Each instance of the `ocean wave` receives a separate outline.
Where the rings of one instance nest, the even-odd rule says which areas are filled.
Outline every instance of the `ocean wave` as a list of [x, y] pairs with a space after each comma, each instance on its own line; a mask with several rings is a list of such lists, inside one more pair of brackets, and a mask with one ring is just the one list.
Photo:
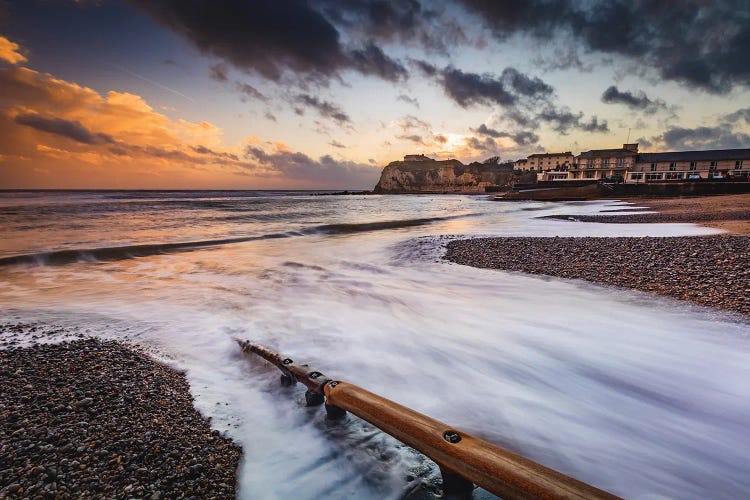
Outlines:
[[273, 233], [268, 235], [206, 240], [182, 242], [132, 245], [82, 249], [69, 249], [18, 255], [0, 258], [0, 266], [23, 264], [40, 265], [62, 265], [79, 262], [94, 261], [114, 261], [181, 251], [187, 251], [200, 248], [268, 239], [291, 237], [293, 233]]
[[412, 227], [449, 219], [455, 217], [436, 217], [430, 218], [396, 220], [361, 223], [344, 223], [319, 225], [297, 231], [282, 232], [253, 236], [168, 243], [142, 244], [80, 249], [68, 249], [17, 255], [0, 258], [0, 267], [4, 266], [24, 264], [29, 265], [64, 265], [78, 262], [115, 261], [175, 252], [188, 251], [201, 248], [261, 240], [284, 238], [317, 234], [334, 235]]
[[312, 231], [327, 234], [343, 234], [372, 231], [411, 227], [424, 225], [439, 221], [444, 221], [454, 217], [434, 217], [430, 218], [409, 219], [358, 223], [346, 223], [328, 224], [314, 227]]

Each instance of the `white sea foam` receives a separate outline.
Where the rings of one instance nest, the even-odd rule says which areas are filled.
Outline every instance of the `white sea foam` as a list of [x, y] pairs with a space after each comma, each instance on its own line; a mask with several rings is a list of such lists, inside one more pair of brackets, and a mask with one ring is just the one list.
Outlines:
[[[307, 362], [332, 377], [344, 379], [625, 497], [738, 498], [750, 491], [749, 385], [750, 373], [749, 325], [733, 316], [650, 295], [561, 280], [464, 267], [438, 260], [441, 241], [433, 235], [621, 236], [710, 234], [712, 230], [688, 224], [610, 225], [534, 218], [546, 214], [591, 214], [616, 203], [492, 203], [476, 197], [292, 197], [273, 200], [278, 209], [302, 213], [281, 226], [288, 230], [323, 224], [468, 215], [414, 227], [333, 235], [315, 234], [276, 240], [261, 240], [128, 260], [41, 267], [11, 266], [0, 270], [0, 305], [11, 319], [79, 326], [95, 334], [131, 340], [150, 347], [187, 373], [200, 410], [245, 448], [240, 474], [241, 498], [398, 498], [408, 487], [410, 478], [436, 474], [424, 458], [353, 417], [341, 424], [328, 423], [321, 408], [305, 408], [302, 387], [281, 388], [277, 371], [261, 361], [243, 358], [231, 336], [248, 338]], [[215, 222], [189, 227], [190, 208], [181, 214], [164, 213], [172, 222], [169, 230], [154, 230], [150, 241], [184, 241], [222, 232]], [[85, 246], [97, 241], [134, 243], [110, 220], [110, 235], [96, 221], [58, 241]], [[232, 236], [277, 231], [279, 221], [240, 224], [228, 222]], [[6, 254], [52, 247], [20, 244], [18, 234]], [[213, 206], [193, 214], [201, 221], [227, 213]], [[141, 220], [134, 233], [144, 235], [150, 222]], [[174, 230], [182, 216], [185, 231]], [[220, 200], [232, 209], [232, 200]]]

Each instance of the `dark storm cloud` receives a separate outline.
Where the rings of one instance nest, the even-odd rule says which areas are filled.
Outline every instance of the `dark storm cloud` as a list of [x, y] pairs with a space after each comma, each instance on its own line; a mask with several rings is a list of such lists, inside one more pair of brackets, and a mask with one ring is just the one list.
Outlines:
[[575, 127], [583, 131], [590, 132], [604, 133], [609, 132], [608, 124], [606, 120], [600, 122], [597, 116], [592, 116], [587, 122], [580, 120]]
[[289, 179], [315, 181], [334, 188], [371, 188], [377, 181], [380, 170], [371, 166], [348, 161], [338, 161], [328, 155], [316, 160], [300, 152], [283, 151], [267, 152], [255, 146], [248, 146], [245, 152], [246, 157], [275, 172]]
[[351, 51], [350, 56], [351, 66], [364, 75], [372, 75], [377, 76], [385, 80], [395, 81], [407, 76], [407, 71], [401, 64], [387, 56], [378, 46], [371, 42], [360, 49], [355, 49]]
[[184, 151], [177, 149], [169, 149], [151, 145], [142, 145], [130, 144], [118, 141], [115, 145], [107, 148], [109, 152], [117, 156], [138, 157], [146, 157], [150, 159], [164, 159], [183, 162], [193, 165], [202, 165], [217, 164], [245, 168], [249, 168], [249, 164], [243, 163], [237, 155], [231, 153], [216, 151], [202, 145], [194, 146], [188, 148], [200, 156], [191, 155]]
[[[314, 96], [307, 94], [301, 94], [297, 96], [297, 102], [315, 109], [321, 116], [332, 119], [339, 124], [349, 123], [351, 121], [348, 115], [339, 107], [335, 104], [328, 101], [322, 100]], [[298, 108], [295, 108], [295, 112], [297, 112]], [[298, 114], [304, 114], [299, 112], [298, 112]]]
[[223, 63], [218, 63], [213, 65], [209, 69], [209, 76], [213, 79], [220, 82], [224, 82], [228, 81], [228, 73], [229, 69], [227, 65]]
[[326, 0], [318, 3], [323, 6], [323, 13], [335, 24], [347, 32], [350, 38], [361, 39], [372, 39], [387, 43], [409, 44], [418, 45], [429, 51], [446, 52], [448, 47], [466, 43], [468, 39], [460, 22], [449, 16], [445, 16], [439, 3], [413, 0], [390, 1], [380, 0], [348, 0], [344, 2], [337, 0]]
[[504, 69], [500, 79], [506, 82], [517, 94], [528, 97], [535, 98], [546, 98], [554, 93], [553, 87], [537, 77], [530, 77], [520, 72], [514, 68], [510, 67]]
[[485, 137], [482, 139], [475, 137], [468, 137], [465, 142], [467, 146], [477, 151], [486, 152], [496, 152], [498, 148], [497, 144], [493, 138], [489, 137]]
[[642, 90], [635, 93], [628, 91], [620, 91], [617, 86], [611, 86], [603, 92], [601, 98], [602, 102], [609, 104], [622, 104], [632, 109], [642, 111], [649, 114], [653, 114], [660, 110], [667, 110], [666, 104], [662, 99], [651, 100]]
[[240, 161], [238, 156], [231, 153], [216, 151], [202, 145], [190, 146], [190, 150], [205, 158], [190, 155], [183, 151], [172, 149], [167, 149], [151, 145], [142, 146], [117, 140], [107, 134], [92, 132], [79, 122], [56, 118], [47, 118], [34, 114], [22, 114], [16, 116], [14, 120], [17, 124], [30, 127], [40, 131], [67, 138], [88, 146], [109, 145], [108, 151], [118, 156], [126, 156], [141, 155], [153, 158], [166, 159], [205, 164], [210, 163], [232, 164]]
[[497, 104], [503, 106], [515, 106], [523, 99], [534, 101], [540, 101], [550, 98], [554, 92], [553, 88], [539, 78], [532, 78], [525, 75], [513, 68], [505, 68], [499, 77], [489, 73], [481, 74], [466, 72], [453, 67], [448, 67], [440, 72], [439, 81], [446, 94], [458, 104], [465, 108], [475, 104]]
[[519, 32], [543, 40], [556, 39], [555, 35], [566, 35], [578, 40], [590, 50], [629, 57], [657, 71], [661, 77], [715, 93], [727, 92], [735, 84], [750, 85], [750, 67], [747, 63], [747, 55], [750, 51], [750, 3], [745, 0], [710, 1], [700, 0], [688, 0], [677, 3], [658, 0], [602, 0], [582, 1], [560, 0], [457, 0], [471, 12], [476, 13], [498, 39], [504, 40]]
[[236, 82], [235, 85], [236, 89], [243, 95], [243, 99], [248, 98], [265, 101], [267, 100], [267, 97], [251, 85], [241, 82]]
[[704, 126], [693, 128], [685, 128], [677, 127], [669, 129], [661, 135], [652, 139], [663, 143], [668, 149], [681, 150], [690, 150], [746, 148], [750, 146], [750, 135], [742, 132], [735, 132], [730, 126], [722, 125], [711, 127]]
[[417, 130], [426, 132], [431, 133], [432, 126], [425, 121], [420, 119], [415, 116], [411, 115], [406, 115], [397, 121], [397, 125], [401, 128], [404, 133], [414, 130]]
[[536, 119], [547, 123], [556, 131], [563, 134], [568, 133], [571, 129], [575, 129], [588, 132], [597, 132], [602, 133], [610, 131], [606, 120], [600, 122], [596, 116], [591, 117], [588, 121], [584, 121], [583, 112], [573, 113], [567, 108], [548, 107], [537, 114]]
[[399, 139], [410, 141], [419, 144], [425, 144], [424, 140], [423, 140], [422, 136], [421, 136], [417, 134], [412, 134], [410, 135], [405, 134], [396, 136]]
[[[750, 108], [743, 108], [719, 117], [715, 125], [711, 126], [701, 126], [693, 128], [677, 127], [671, 127], [661, 134], [650, 138], [650, 143], [662, 145], [664, 149], [688, 150], [750, 148], [750, 134], [744, 132], [741, 128], [743, 121], [750, 125]], [[640, 138], [638, 142], [643, 142]]]
[[642, 148], [650, 148], [653, 146], [653, 142], [650, 140], [644, 137], [639, 137], [636, 141], [641, 147]]
[[388, 56], [372, 40], [353, 47], [344, 46], [338, 28], [320, 11], [326, 3], [316, 4], [302, 0], [258, 0], [251, 2], [239, 0], [220, 0], [212, 2], [173, 0], [129, 0], [161, 24], [187, 39], [203, 52], [217, 56], [243, 70], [257, 73], [270, 80], [279, 81], [287, 70], [302, 76], [325, 81], [338, 76], [340, 71], [350, 69], [389, 80], [395, 80], [405, 76], [405, 68]]
[[[564, 134], [573, 129], [591, 132], [607, 132], [609, 129], [606, 121], [601, 122], [595, 116], [586, 121], [581, 113], [574, 113], [565, 107], [558, 107], [554, 102], [555, 92], [553, 87], [539, 78], [526, 75], [511, 67], [505, 68], [499, 76], [490, 73], [480, 74], [467, 72], [450, 66], [435, 72], [437, 81], [449, 97], [460, 106], [466, 108], [472, 105], [498, 105], [504, 109], [504, 118], [516, 128], [536, 129], [543, 123], [551, 125], [554, 130]], [[527, 144], [534, 141], [535, 134], [530, 132], [524, 135], [509, 135], [519, 144]]]
[[523, 131], [510, 135], [510, 138], [514, 140], [518, 145], [529, 145], [538, 143], [540, 138], [538, 135], [530, 131]]
[[198, 146], [191, 146], [191, 149], [195, 152], [199, 154], [211, 156], [218, 158], [228, 159], [230, 160], [239, 161], [238, 156], [234, 154], [225, 152], [218, 152], [209, 148], [205, 146], [200, 145]]
[[37, 114], [21, 114], [16, 116], [14, 120], [16, 124], [27, 126], [43, 132], [67, 138], [80, 143], [89, 145], [104, 144], [110, 144], [114, 143], [114, 139], [109, 135], [101, 133], [93, 133], [79, 122], [67, 120], [59, 118], [46, 118]]
[[495, 130], [495, 129], [488, 127], [484, 124], [479, 125], [481, 126], [471, 130], [475, 133], [493, 138], [499, 138], [503, 137], [510, 138], [519, 145], [529, 145], [537, 143], [539, 140], [539, 136], [533, 132], [529, 131], [522, 131], [513, 133]]
[[432, 77], [436, 75], [439, 71], [437, 67], [423, 60], [409, 58], [408, 61], [411, 65], [417, 68], [421, 74], [428, 77]]
[[750, 125], [750, 108], [744, 108], [728, 114], [723, 117], [723, 121], [733, 123], [743, 120]]
[[397, 101], [401, 101], [406, 103], [411, 104], [418, 108], [420, 108], [419, 102], [417, 98], [414, 98], [404, 94], [402, 94], [397, 97]]

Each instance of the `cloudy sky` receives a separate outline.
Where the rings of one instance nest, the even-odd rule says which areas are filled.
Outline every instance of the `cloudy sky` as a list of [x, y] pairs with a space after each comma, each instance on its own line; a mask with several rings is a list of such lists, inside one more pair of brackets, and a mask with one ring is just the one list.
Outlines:
[[498, 155], [507, 161], [538, 152], [617, 147], [629, 138], [648, 151], [750, 147], [750, 1], [667, 0], [459, 0], [439, 1], [417, 0], [193, 0], [0, 0], [0, 188], [224, 188], [247, 189], [372, 188], [383, 165], [411, 152], [468, 162]]

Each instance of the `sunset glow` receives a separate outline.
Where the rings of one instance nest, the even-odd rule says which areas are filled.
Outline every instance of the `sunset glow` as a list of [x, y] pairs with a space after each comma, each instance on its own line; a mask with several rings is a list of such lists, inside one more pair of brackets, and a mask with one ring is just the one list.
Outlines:
[[[455, 158], [465, 162], [498, 156], [507, 161], [546, 151], [575, 151], [616, 146], [628, 140], [640, 142], [642, 151], [746, 147], [750, 144], [748, 74], [740, 52], [746, 50], [748, 7], [743, 2], [699, 5], [678, 17], [647, 2], [623, 3], [622, 8], [530, 2], [501, 8], [490, 2], [469, 1], [379, 4], [359, 1], [341, 8], [334, 2], [229, 2], [186, 4], [165, 1], [37, 2], [1, 2], [0, 49], [0, 188], [223, 188], [227, 189], [318, 188], [372, 188], [382, 166], [409, 153], [424, 153], [440, 159]], [[732, 25], [723, 30], [731, 39], [719, 45], [693, 34], [717, 19]], [[590, 33], [593, 26], [607, 25], [609, 17], [621, 23], [605, 41]], [[684, 33], [682, 41], [669, 37], [665, 30]], [[299, 34], [279, 39], [274, 32]], [[651, 34], [648, 45], [641, 32]]]

